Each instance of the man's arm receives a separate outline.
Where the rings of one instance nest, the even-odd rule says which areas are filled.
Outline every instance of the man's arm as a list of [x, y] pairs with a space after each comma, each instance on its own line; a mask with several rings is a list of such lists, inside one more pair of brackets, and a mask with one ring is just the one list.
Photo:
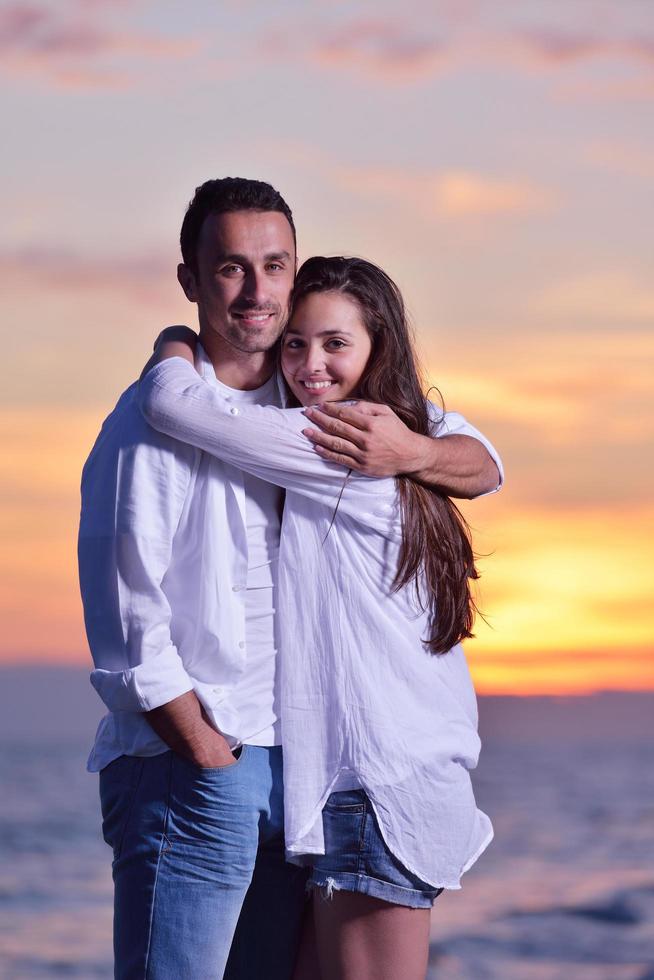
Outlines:
[[402, 474], [408, 475], [452, 497], [473, 498], [499, 489], [502, 482], [501, 461], [486, 439], [460, 416], [447, 412], [431, 437], [418, 434], [409, 429], [389, 407], [365, 402], [355, 404], [325, 403], [319, 408], [306, 409], [306, 415], [318, 428], [306, 428], [303, 432], [312, 442], [317, 453], [327, 460], [347, 466], [367, 476], [387, 477]]
[[310, 442], [301, 434], [307, 420], [301, 408], [281, 409], [273, 406], [237, 405], [227, 400], [221, 392], [201, 378], [187, 360], [174, 356], [156, 365], [140, 382], [137, 400], [147, 422], [154, 428], [182, 443], [187, 443], [259, 478], [316, 501], [332, 513], [336, 508], [384, 534], [401, 534], [396, 507], [396, 488], [394, 479], [369, 479], [321, 459]]
[[170, 563], [173, 539], [190, 480], [192, 449], [175, 445], [146, 426], [137, 410], [124, 407], [109, 418], [84, 470], [79, 545], [80, 582], [88, 638], [95, 665], [90, 680], [111, 712], [141, 712], [165, 743], [201, 766], [218, 766], [234, 761], [226, 742], [208, 723], [193, 689], [193, 685], [170, 635], [171, 609], [161, 585]]

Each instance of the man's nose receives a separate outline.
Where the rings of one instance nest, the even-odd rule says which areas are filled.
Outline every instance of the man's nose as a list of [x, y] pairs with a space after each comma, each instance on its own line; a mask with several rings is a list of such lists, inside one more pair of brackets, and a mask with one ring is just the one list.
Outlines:
[[267, 294], [265, 278], [263, 274], [252, 268], [246, 273], [243, 284], [242, 295], [243, 299], [254, 306], [267, 306]]

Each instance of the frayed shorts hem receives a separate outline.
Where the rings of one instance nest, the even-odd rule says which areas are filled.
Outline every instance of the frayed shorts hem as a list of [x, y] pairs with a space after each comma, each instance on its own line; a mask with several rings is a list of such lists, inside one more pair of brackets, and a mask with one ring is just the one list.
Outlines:
[[408, 888], [364, 874], [352, 872], [313, 870], [307, 883], [307, 891], [318, 891], [325, 900], [331, 898], [334, 891], [346, 891], [365, 894], [392, 904], [413, 908], [431, 908], [435, 900], [443, 889], [435, 889], [421, 890]]

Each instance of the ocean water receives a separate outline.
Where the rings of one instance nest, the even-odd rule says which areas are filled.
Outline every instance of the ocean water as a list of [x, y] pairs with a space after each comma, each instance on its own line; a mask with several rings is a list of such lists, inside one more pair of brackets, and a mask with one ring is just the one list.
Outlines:
[[445, 893], [445, 902], [436, 901], [432, 920], [431, 978], [442, 980], [654, 980], [654, 775], [651, 744], [594, 740], [580, 744], [519, 744], [487, 739], [475, 783], [478, 804], [492, 816], [496, 838], [465, 877], [461, 891]]
[[[654, 776], [651, 739], [603, 727], [601, 721], [589, 730], [582, 717], [557, 716], [557, 711], [540, 711], [532, 738], [521, 737], [516, 717], [525, 706], [494, 708], [492, 731], [486, 733], [481, 763], [474, 780], [479, 805], [493, 817], [495, 841], [464, 878], [462, 891], [443, 893], [433, 911], [430, 979], [461, 980], [654, 980]], [[33, 738], [0, 731], [3, 745], [0, 762], [0, 978], [108, 978], [112, 976], [110, 852], [100, 837], [96, 778], [83, 771], [89, 739], [79, 736]]]

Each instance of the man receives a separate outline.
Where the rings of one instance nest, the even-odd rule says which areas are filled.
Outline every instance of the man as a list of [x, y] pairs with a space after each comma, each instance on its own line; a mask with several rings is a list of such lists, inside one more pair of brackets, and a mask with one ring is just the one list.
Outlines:
[[[100, 772], [104, 837], [114, 850], [116, 976], [120, 978], [283, 978], [291, 975], [302, 915], [305, 873], [284, 861], [280, 719], [276, 712], [274, 619], [282, 496], [278, 489], [148, 428], [135, 402], [133, 384], [106, 421], [84, 469], [79, 547], [80, 577], [88, 637], [95, 664], [91, 681], [108, 707], [89, 760], [89, 770]], [[231, 400], [282, 405], [284, 396], [275, 373], [275, 346], [286, 321], [296, 262], [295, 231], [291, 211], [276, 190], [261, 182], [226, 178], [199, 187], [183, 221], [178, 278], [188, 299], [197, 305], [200, 324], [197, 368]], [[464, 434], [431, 439], [413, 434], [384, 407], [343, 407], [318, 415], [325, 432], [311, 431], [323, 454], [375, 476], [410, 472], [456, 496], [473, 496], [496, 488], [499, 470], [482, 441]]]

